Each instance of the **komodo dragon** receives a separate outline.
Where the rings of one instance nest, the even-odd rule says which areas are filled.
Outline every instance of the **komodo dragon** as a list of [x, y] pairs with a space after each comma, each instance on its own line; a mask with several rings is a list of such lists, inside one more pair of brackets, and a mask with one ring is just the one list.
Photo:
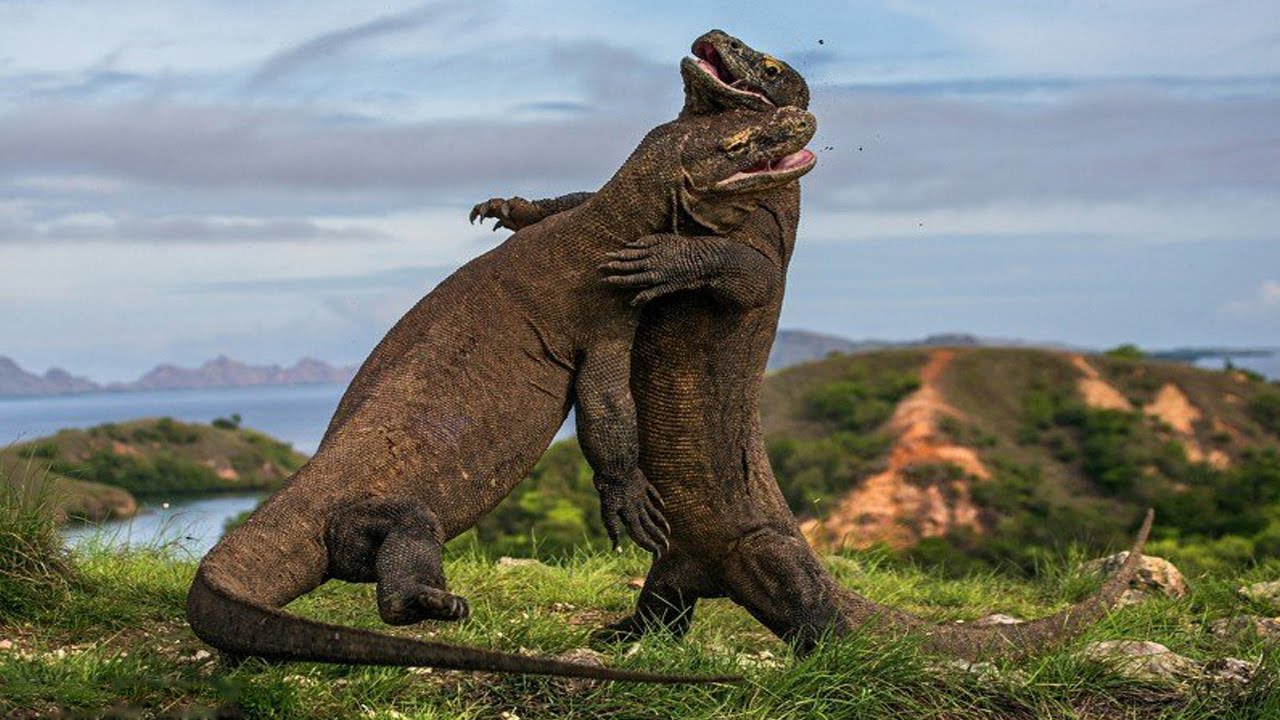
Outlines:
[[[688, 630], [697, 598], [728, 596], [802, 653], [810, 651], [822, 633], [872, 630], [923, 635], [925, 649], [968, 658], [1021, 655], [1043, 649], [1082, 630], [1108, 610], [1134, 575], [1153, 518], [1149, 511], [1125, 564], [1095, 595], [1055, 615], [1021, 625], [976, 628], [934, 624], [870, 601], [836, 584], [800, 532], [772, 474], [760, 432], [757, 396], [776, 328], [799, 215], [798, 181], [774, 190], [755, 214], [726, 238], [655, 235], [611, 256], [609, 282], [641, 290], [637, 300], [646, 303], [633, 348], [631, 385], [638, 412], [642, 470], [663, 496], [672, 532], [672, 548], [653, 563], [633, 614], [599, 631], [598, 639], [632, 640], [653, 627], [665, 627], [680, 636]], [[686, 59], [683, 67], [688, 97], [685, 114], [756, 103], [759, 96], [733, 92], [742, 88], [760, 89], [771, 102], [807, 107], [808, 93], [804, 79], [788, 66], [717, 30], [695, 40], [692, 51], [698, 60]], [[560, 211], [590, 194], [577, 194], [545, 201], [489, 199], [472, 213], [497, 217], [503, 226], [516, 229]], [[731, 293], [708, 296], [676, 291], [722, 285], [726, 276], [739, 278]], [[690, 84], [690, 77], [722, 81]]]
[[[405, 315], [363, 365], [315, 455], [244, 523], [215, 546], [201, 563], [187, 597], [187, 619], [199, 638], [231, 655], [279, 659], [503, 671], [662, 682], [697, 682], [710, 678], [638, 673], [424, 642], [314, 622], [285, 613], [279, 608], [331, 578], [377, 583], [378, 613], [391, 624], [462, 618], [469, 608], [463, 599], [444, 590], [441, 544], [472, 526], [511, 490], [547, 447], [576, 398], [586, 454], [604, 478], [629, 486], [624, 501], [652, 511], [644, 478], [633, 470], [636, 459], [634, 417], [629, 395], [629, 347], [640, 310], [629, 305], [627, 293], [600, 282], [598, 267], [610, 252], [643, 235], [676, 226], [685, 214], [745, 218], [760, 193], [806, 173], [816, 158], [803, 147], [813, 135], [816, 121], [802, 109], [788, 108], [683, 119], [653, 129], [609, 182], [587, 203], [520, 233], [456, 271]], [[650, 540], [661, 539], [660, 515], [636, 514]], [[601, 487], [605, 505], [613, 488]]]

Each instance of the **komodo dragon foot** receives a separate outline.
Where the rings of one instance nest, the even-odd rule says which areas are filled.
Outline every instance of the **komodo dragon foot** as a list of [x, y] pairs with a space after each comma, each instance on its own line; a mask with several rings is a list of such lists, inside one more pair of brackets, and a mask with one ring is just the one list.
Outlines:
[[446, 590], [439, 527], [436, 517], [425, 504], [414, 498], [373, 498], [344, 509], [331, 520], [326, 537], [330, 560], [330, 575], [335, 578], [355, 582], [376, 582], [378, 611], [384, 622], [393, 625], [407, 625], [426, 620], [459, 621], [469, 617], [469, 605], [465, 599]]
[[474, 224], [478, 219], [482, 224], [485, 219], [495, 219], [494, 231], [503, 228], [515, 231], [536, 223], [545, 218], [547, 213], [535, 204], [521, 197], [493, 198], [475, 205], [469, 215], [470, 222]]

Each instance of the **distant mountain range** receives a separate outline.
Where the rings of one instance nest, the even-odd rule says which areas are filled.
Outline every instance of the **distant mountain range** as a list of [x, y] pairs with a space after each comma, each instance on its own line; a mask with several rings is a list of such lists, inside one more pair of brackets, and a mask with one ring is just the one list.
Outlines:
[[170, 364], [159, 365], [135, 381], [101, 384], [83, 377], [75, 376], [60, 368], [53, 368], [41, 375], [26, 371], [10, 358], [0, 356], [0, 396], [40, 396], [97, 392], [124, 392], [150, 390], [196, 389], [236, 387], [344, 383], [352, 378], [357, 368], [353, 366], [335, 367], [317, 359], [305, 358], [288, 367], [276, 365], [251, 365], [223, 356], [208, 361], [197, 368], [185, 368]]
[[[42, 396], [80, 393], [318, 384], [350, 382], [358, 366], [333, 366], [320, 360], [304, 358], [288, 368], [277, 365], [251, 365], [223, 356], [212, 359], [197, 368], [185, 368], [170, 364], [159, 365], [135, 381], [102, 384], [59, 368], [52, 368], [41, 375], [26, 371], [10, 358], [0, 355], [0, 396]], [[910, 341], [859, 340], [802, 330], [781, 330], [770, 355], [768, 369], [775, 370], [824, 358], [833, 353], [854, 354], [893, 349], [951, 347], [1034, 347], [1064, 350], [1081, 350], [1062, 344], [1032, 343], [1014, 339], [980, 337], [968, 334], [941, 334]], [[1152, 353], [1151, 357], [1203, 363], [1214, 358], [1235, 358], [1241, 366], [1252, 368], [1272, 377], [1280, 376], [1280, 359], [1272, 349], [1183, 348], [1169, 351]]]

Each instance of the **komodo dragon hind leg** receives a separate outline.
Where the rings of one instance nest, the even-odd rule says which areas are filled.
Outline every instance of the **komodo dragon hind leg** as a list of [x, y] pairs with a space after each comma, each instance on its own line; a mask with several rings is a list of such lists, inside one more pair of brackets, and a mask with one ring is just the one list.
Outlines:
[[686, 634], [692, 621], [697, 598], [719, 597], [725, 594], [693, 557], [681, 549], [674, 547], [654, 561], [648, 574], [632, 615], [598, 629], [592, 635], [592, 642], [599, 644], [634, 642], [649, 631], [664, 630], [679, 638]]
[[389, 625], [406, 625], [425, 620], [463, 620], [470, 614], [466, 599], [446, 591], [439, 524], [435, 516], [421, 501], [401, 498], [375, 498], [343, 510], [331, 519], [326, 537], [330, 559], [331, 577], [354, 582], [376, 582], [379, 616]]

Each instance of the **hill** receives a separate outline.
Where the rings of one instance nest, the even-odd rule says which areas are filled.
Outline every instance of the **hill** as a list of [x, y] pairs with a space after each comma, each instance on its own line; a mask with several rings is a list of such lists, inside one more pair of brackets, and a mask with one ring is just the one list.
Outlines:
[[0, 396], [40, 396], [110, 391], [119, 392], [150, 390], [205, 389], [211, 388], [338, 383], [348, 382], [358, 369], [353, 366], [336, 367], [312, 358], [303, 358], [291, 366], [247, 364], [222, 355], [194, 368], [186, 368], [170, 364], [158, 365], [134, 381], [102, 384], [83, 377], [75, 376], [60, 368], [52, 368], [42, 375], [26, 371], [10, 358], [0, 355]]
[[761, 406], [771, 460], [793, 509], [808, 521], [803, 525], [812, 542], [823, 547], [867, 547], [878, 543], [960, 563], [960, 555], [1015, 561], [1029, 568], [1046, 549], [1072, 544], [1095, 546], [1122, 541], [1123, 531], [1146, 506], [1157, 507], [1161, 535], [1167, 546], [1181, 542], [1202, 552], [1197, 561], [1242, 560], [1280, 548], [1280, 484], [1280, 387], [1245, 373], [1201, 370], [1175, 362], [1026, 349], [969, 348], [887, 352], [834, 358], [780, 372], [766, 383]]
[[306, 458], [286, 444], [258, 432], [237, 427], [236, 423], [221, 418], [215, 425], [190, 424], [163, 418], [106, 424], [87, 429], [64, 430], [52, 436], [15, 445], [0, 454], [0, 471], [13, 483], [46, 485], [51, 490], [60, 519], [100, 520], [132, 516], [137, 510], [135, 496], [188, 494], [277, 488]]
[[[1280, 550], [1280, 387], [1248, 373], [1203, 370], [1175, 362], [1024, 348], [961, 347], [884, 350], [840, 355], [778, 371], [765, 378], [760, 410], [771, 461], [784, 493], [812, 543], [826, 549], [875, 547], [962, 570], [978, 563], [1033, 571], [1041, 560], [1077, 545], [1093, 551], [1120, 545], [1145, 506], [1158, 509], [1155, 547], [1195, 566], [1242, 563]], [[481, 539], [511, 552], [552, 551], [603, 540], [588, 470], [572, 440], [552, 447], [526, 482], [477, 528]]]

